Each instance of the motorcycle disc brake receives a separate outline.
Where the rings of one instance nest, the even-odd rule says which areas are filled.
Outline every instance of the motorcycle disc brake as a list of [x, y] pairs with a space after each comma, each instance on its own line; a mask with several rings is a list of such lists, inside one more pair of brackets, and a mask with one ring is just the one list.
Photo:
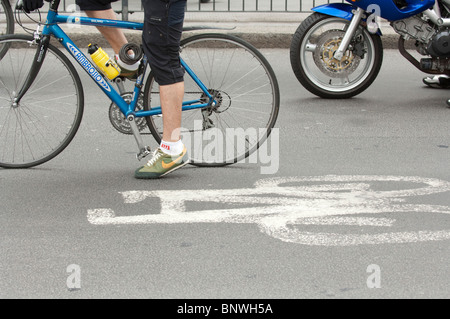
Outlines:
[[334, 54], [337, 50], [346, 31], [336, 30], [329, 30], [320, 35], [317, 41], [316, 48], [313, 53], [313, 58], [316, 65], [323, 73], [331, 77], [340, 77], [348, 75], [355, 71], [359, 64], [361, 59], [360, 57], [354, 54], [352, 50], [347, 50], [340, 61], [334, 58]]

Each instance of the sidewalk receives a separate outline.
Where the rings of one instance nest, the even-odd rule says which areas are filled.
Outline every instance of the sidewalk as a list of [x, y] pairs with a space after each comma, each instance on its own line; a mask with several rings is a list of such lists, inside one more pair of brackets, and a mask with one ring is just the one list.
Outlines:
[[[249, 42], [259, 48], [289, 48], [294, 33], [303, 20], [307, 18], [311, 13], [282, 12], [197, 12], [186, 12], [185, 25], [186, 28], [194, 28], [199, 27], [202, 29], [195, 31], [186, 31], [183, 36], [186, 37], [196, 33], [204, 33], [211, 32], [226, 33], [238, 36]], [[100, 35], [95, 27], [88, 26], [84, 27], [73, 25], [63, 25], [61, 26], [80, 47], [86, 47], [90, 42], [95, 42], [102, 46], [108, 45]], [[382, 22], [381, 29], [383, 34], [382, 38], [384, 48], [391, 49], [397, 49], [398, 34], [397, 36], [387, 22]], [[125, 30], [128, 40], [137, 43], [141, 41], [141, 31]], [[134, 13], [129, 15], [129, 21], [143, 21], [143, 13]], [[24, 33], [21, 27], [16, 25], [16, 33]], [[29, 28], [36, 28], [33, 24], [25, 23]]]
[[[224, 32], [240, 36], [257, 47], [262, 48], [289, 48], [293, 35], [303, 20], [313, 13], [311, 12], [307, 13], [285, 12], [258, 12], [254, 13], [236, 12], [217, 13], [205, 12], [186, 12], [185, 26], [191, 26], [206, 25], [226, 29], [224, 30], [212, 30], [215, 32]], [[389, 23], [384, 21], [381, 24], [380, 28], [383, 35], [382, 38], [384, 48], [389, 49], [397, 49], [397, 44], [399, 35], [395, 33]]]

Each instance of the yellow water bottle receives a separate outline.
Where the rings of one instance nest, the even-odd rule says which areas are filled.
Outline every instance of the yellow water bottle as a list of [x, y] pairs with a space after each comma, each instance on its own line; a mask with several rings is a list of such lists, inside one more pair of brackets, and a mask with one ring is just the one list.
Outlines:
[[96, 45], [89, 44], [88, 48], [88, 52], [90, 55], [93, 61], [98, 67], [103, 74], [109, 79], [112, 80], [120, 74], [121, 70], [115, 61], [112, 60], [104, 50]]

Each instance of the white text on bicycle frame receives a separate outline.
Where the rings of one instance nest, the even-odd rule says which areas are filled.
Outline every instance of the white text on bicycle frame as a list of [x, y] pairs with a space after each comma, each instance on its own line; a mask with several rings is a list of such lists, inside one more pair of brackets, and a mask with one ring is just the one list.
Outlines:
[[107, 91], [110, 92], [111, 90], [110, 86], [108, 84], [103, 77], [97, 70], [89, 61], [84, 54], [83, 54], [75, 47], [69, 43], [67, 43], [67, 45], [70, 51], [74, 57], [96, 82]]

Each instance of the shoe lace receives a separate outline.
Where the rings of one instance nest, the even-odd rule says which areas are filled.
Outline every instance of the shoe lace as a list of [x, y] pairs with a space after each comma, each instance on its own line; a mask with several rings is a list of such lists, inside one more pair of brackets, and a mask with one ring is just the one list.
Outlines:
[[155, 150], [153, 154], [151, 159], [147, 162], [147, 166], [152, 166], [162, 155], [163, 157], [163, 153], [159, 150], [159, 148]]

